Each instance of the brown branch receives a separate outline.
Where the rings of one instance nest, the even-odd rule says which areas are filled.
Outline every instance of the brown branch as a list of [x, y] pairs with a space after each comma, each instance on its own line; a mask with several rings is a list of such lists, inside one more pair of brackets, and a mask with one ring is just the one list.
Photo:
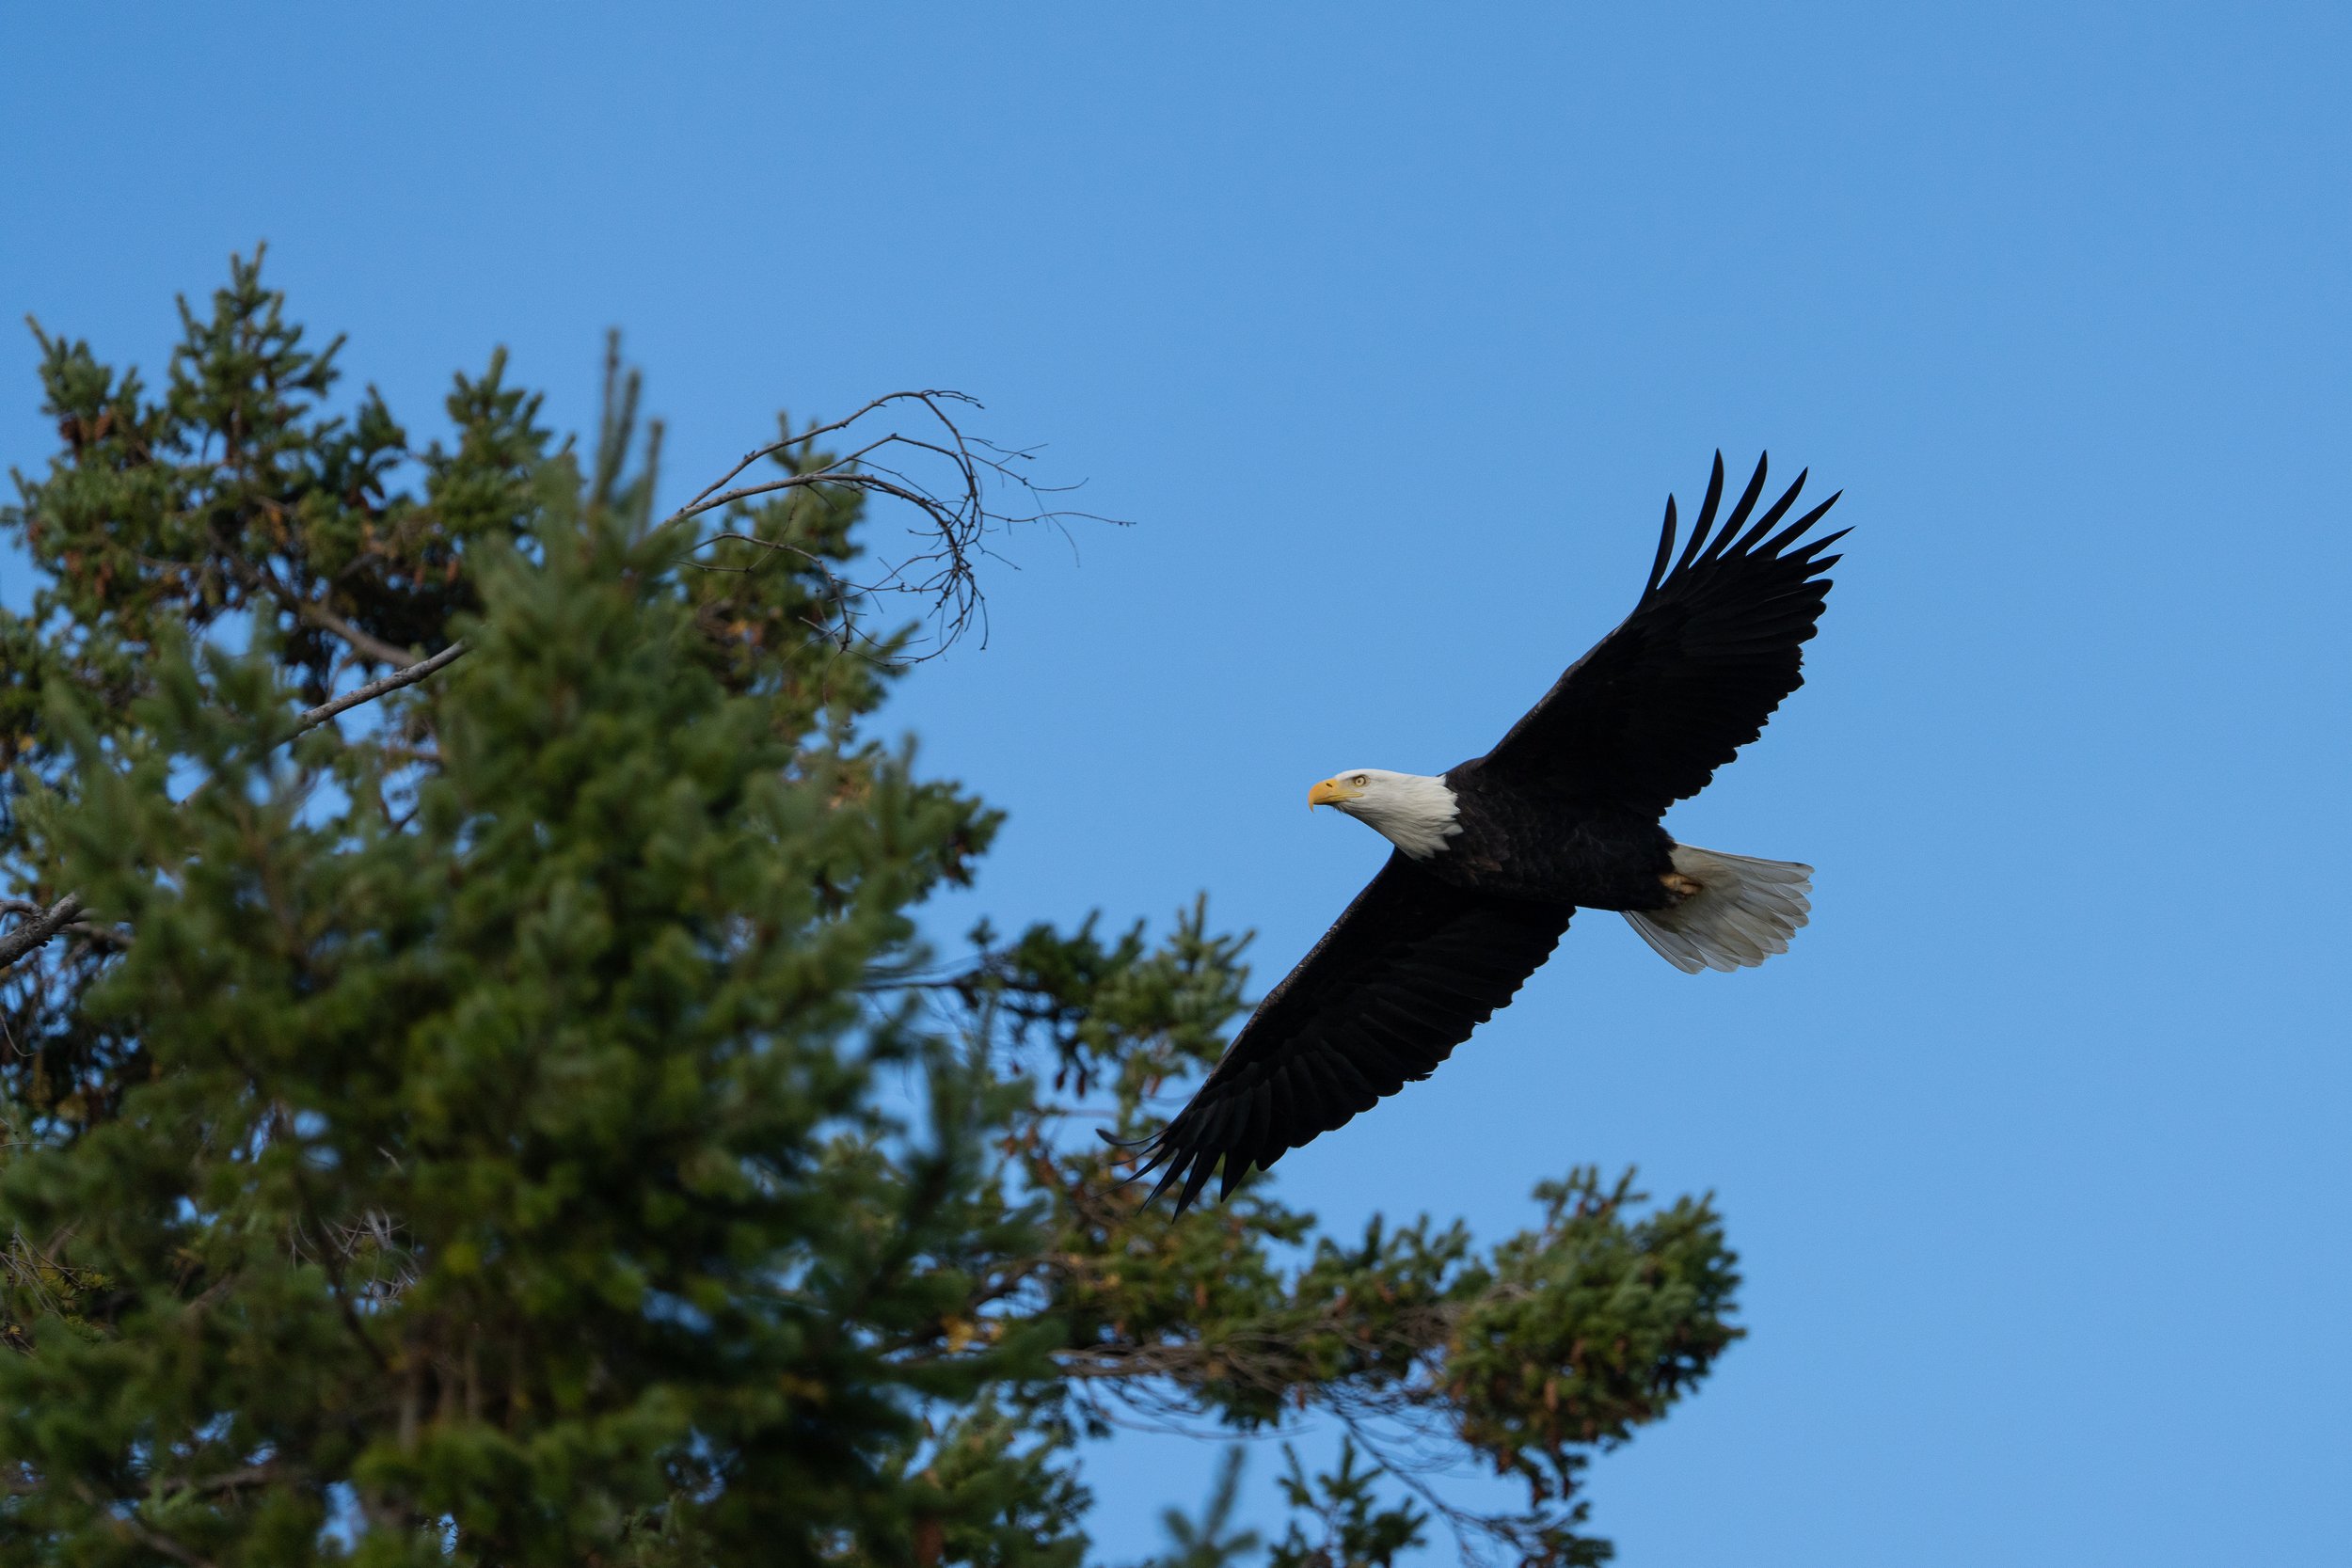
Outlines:
[[286, 738], [291, 739], [347, 711], [375, 700], [390, 692], [420, 682], [459, 658], [469, 650], [462, 640], [434, 655], [302, 713]]
[[277, 1461], [273, 1460], [199, 1479], [183, 1479], [166, 1483], [164, 1490], [172, 1495], [186, 1494], [200, 1496], [224, 1491], [232, 1492], [245, 1486], [261, 1484], [278, 1478], [283, 1472]]
[[[110, 927], [85, 920], [78, 919], [61, 927], [62, 934], [78, 937], [96, 944], [120, 948], [128, 944], [128, 936]], [[0, 898], [0, 912], [30, 918], [40, 917], [47, 912], [47, 908], [35, 900], [17, 898]]]
[[190, 1568], [213, 1568], [211, 1561], [161, 1532], [154, 1530], [132, 1515], [118, 1515], [118, 1522], [125, 1531], [149, 1548]]
[[696, 495], [687, 505], [665, 521], [676, 521], [705, 509], [700, 504], [759, 460], [847, 428], [870, 413], [895, 402], [919, 400], [938, 413], [935, 400], [948, 400], [978, 405], [977, 401], [960, 392], [938, 389], [898, 391], [876, 398], [848, 417], [813, 427], [796, 436], [788, 436], [748, 451], [735, 466]]
[[85, 907], [79, 895], [69, 893], [37, 917], [24, 921], [0, 940], [0, 972], [9, 968], [26, 954], [47, 942], [82, 914]]
[[409, 661], [413, 651], [398, 648], [366, 631], [315, 601], [304, 599], [268, 572], [225, 547], [222, 553], [231, 573], [250, 590], [264, 594], [300, 620], [332, 633], [364, 656], [378, 662], [398, 666]]
[[[798, 555], [823, 575], [839, 624], [819, 629], [846, 649], [864, 638], [855, 624], [855, 602], [891, 592], [928, 600], [925, 613], [939, 628], [934, 647], [908, 661], [934, 657], [959, 639], [976, 618], [985, 626], [985, 601], [977, 587], [977, 562], [990, 553], [985, 539], [992, 530], [1021, 522], [1061, 521], [1091, 515], [1042, 508], [1024, 517], [991, 510], [988, 491], [994, 481], [1041, 498], [1047, 493], [1015, 467], [1032, 454], [1026, 451], [1003, 449], [965, 434], [949, 409], [952, 404], [979, 405], [965, 394], [940, 389], [888, 393], [849, 416], [757, 447], [663, 521], [665, 527], [764, 498], [803, 489], [848, 489], [899, 501], [922, 515], [936, 541], [898, 562], [886, 562], [878, 578], [847, 585], [811, 553], [789, 544], [732, 530], [696, 540], [689, 553], [728, 538]], [[897, 427], [807, 469], [747, 484], [735, 483], [755, 463], [852, 426], [882, 409], [899, 404], [919, 405], [938, 432], [920, 436]], [[890, 448], [946, 465], [949, 479], [935, 488], [922, 478], [875, 459]]]
[[296, 600], [294, 605], [297, 615], [338, 636], [358, 652], [379, 662], [396, 667], [412, 657], [414, 650], [399, 648], [376, 637], [313, 601]]

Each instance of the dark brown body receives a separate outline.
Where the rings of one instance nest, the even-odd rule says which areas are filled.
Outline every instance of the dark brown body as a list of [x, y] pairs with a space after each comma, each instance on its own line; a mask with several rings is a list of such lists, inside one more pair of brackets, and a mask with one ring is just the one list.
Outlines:
[[1456, 797], [1458, 833], [1420, 867], [1450, 884], [1495, 895], [1611, 911], [1662, 909], [1677, 901], [1660, 879], [1672, 871], [1672, 840], [1654, 815], [1621, 805], [1565, 798], [1536, 780], [1523, 780], [1482, 758], [1459, 765], [1442, 776]]

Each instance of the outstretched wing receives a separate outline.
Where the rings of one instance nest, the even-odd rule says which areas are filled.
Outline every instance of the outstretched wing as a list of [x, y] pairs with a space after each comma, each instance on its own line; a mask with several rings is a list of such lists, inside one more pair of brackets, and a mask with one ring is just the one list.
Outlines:
[[1510, 998], [1551, 952], [1573, 914], [1573, 906], [1487, 897], [1445, 884], [1399, 852], [1393, 855], [1306, 958], [1264, 998], [1190, 1102], [1151, 1140], [1137, 1176], [1167, 1166], [1152, 1196], [1181, 1181], [1175, 1212], [1189, 1207], [1221, 1159], [1223, 1198], [1252, 1166], [1261, 1168], [1429, 1072]]
[[1764, 459], [1719, 530], [1715, 526], [1725, 478], [1719, 451], [1697, 524], [1677, 559], [1676, 503], [1669, 498], [1658, 556], [1644, 594], [1628, 619], [1579, 660], [1483, 760], [1490, 768], [1538, 778], [1578, 800], [1603, 800], [1657, 812], [1701, 790], [1740, 747], [1756, 738], [1778, 704], [1801, 685], [1801, 645], [1813, 637], [1832, 580], [1823, 575], [1839, 558], [1822, 554], [1845, 531], [1799, 543], [1837, 499], [1836, 495], [1781, 529], [1805, 481], [1804, 474], [1760, 515], [1750, 518], [1767, 479]]

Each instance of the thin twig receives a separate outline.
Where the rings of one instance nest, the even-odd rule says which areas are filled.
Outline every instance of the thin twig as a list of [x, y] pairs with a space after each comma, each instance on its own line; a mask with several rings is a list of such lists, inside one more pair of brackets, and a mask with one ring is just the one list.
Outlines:
[[928, 389], [920, 391], [904, 390], [880, 396], [846, 418], [815, 426], [796, 436], [789, 436], [750, 451], [731, 468], [700, 492], [669, 521], [691, 515], [691, 511], [762, 458], [771, 456], [821, 436], [846, 428], [873, 411], [898, 401], [920, 400], [930, 405], [933, 399], [955, 401], [980, 407], [977, 400], [959, 392], [941, 389]]
[[[895, 392], [870, 402], [854, 414], [757, 447], [664, 520], [669, 525], [797, 490], [852, 490], [902, 502], [921, 515], [933, 541], [864, 582], [846, 585], [814, 554], [790, 544], [731, 529], [694, 541], [689, 554], [727, 539], [796, 554], [823, 576], [837, 624], [815, 628], [847, 650], [860, 643], [882, 646], [856, 626], [856, 602], [886, 593], [911, 594], [926, 602], [925, 613], [940, 629], [931, 650], [910, 657], [896, 646], [889, 651], [905, 663], [937, 656], [977, 621], [985, 641], [987, 616], [975, 568], [980, 559], [996, 559], [986, 539], [995, 530], [1024, 522], [1061, 522], [1093, 515], [1042, 508], [1024, 516], [992, 510], [987, 490], [993, 480], [1041, 498], [1052, 493], [1018, 468], [1034, 455], [1034, 449], [1006, 449], [965, 434], [949, 409], [954, 404], [979, 406], [974, 398], [943, 389]], [[898, 404], [918, 404], [939, 430], [916, 435], [897, 427], [806, 468], [750, 483], [736, 483], [754, 464], [856, 424], [878, 411]], [[921, 477], [879, 459], [890, 448], [946, 465], [952, 481], [935, 488]], [[742, 567], [705, 567], [710, 570], [743, 571]]]

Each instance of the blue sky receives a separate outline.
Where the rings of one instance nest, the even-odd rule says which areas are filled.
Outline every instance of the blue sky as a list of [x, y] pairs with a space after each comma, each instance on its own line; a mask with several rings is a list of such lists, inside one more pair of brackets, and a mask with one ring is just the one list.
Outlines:
[[[1715, 1191], [1745, 1259], [1747, 1339], [1696, 1399], [1594, 1471], [1595, 1522], [1634, 1564], [2337, 1563], [2352, 1381], [2352, 1077], [2342, 1003], [2347, 944], [2344, 435], [2352, 428], [2352, 136], [2342, 110], [2352, 25], [2341, 7], [14, 7], [0, 24], [0, 305], [158, 371], [178, 290], [202, 293], [261, 236], [299, 318], [352, 336], [345, 367], [429, 435], [448, 376], [504, 343], [567, 428], [589, 420], [605, 326], [646, 367], [682, 493], [764, 434], [774, 407], [837, 412], [901, 385], [960, 387], [1092, 507], [1139, 524], [1017, 538], [991, 583], [992, 641], [927, 668], [890, 716], [1012, 817], [977, 897], [940, 915], [1164, 917], [1203, 889], [1219, 923], [1258, 929], [1262, 985], [1307, 946], [1382, 857], [1367, 830], [1299, 806], [1309, 783], [1351, 765], [1433, 771], [1480, 752], [1632, 602], [1666, 490], [1695, 496], [1712, 452], [1811, 469], [1856, 531], [1802, 691], [1746, 756], [1668, 824], [1689, 841], [1820, 866], [1815, 924], [1761, 972], [1681, 976], [1609, 915], [1584, 915], [1537, 981], [1435, 1078], [1283, 1164], [1282, 1192], [1346, 1230], [1372, 1212], [1460, 1213], [1489, 1238], [1525, 1223], [1531, 1184], [1577, 1162], [1639, 1163], [1654, 1192]], [[1120, 1440], [1092, 1464], [1105, 1560], [1154, 1545], [1156, 1507], [1200, 1497], [1214, 1455], [1174, 1441]], [[24, 337], [0, 349], [0, 461], [45, 453]]]

